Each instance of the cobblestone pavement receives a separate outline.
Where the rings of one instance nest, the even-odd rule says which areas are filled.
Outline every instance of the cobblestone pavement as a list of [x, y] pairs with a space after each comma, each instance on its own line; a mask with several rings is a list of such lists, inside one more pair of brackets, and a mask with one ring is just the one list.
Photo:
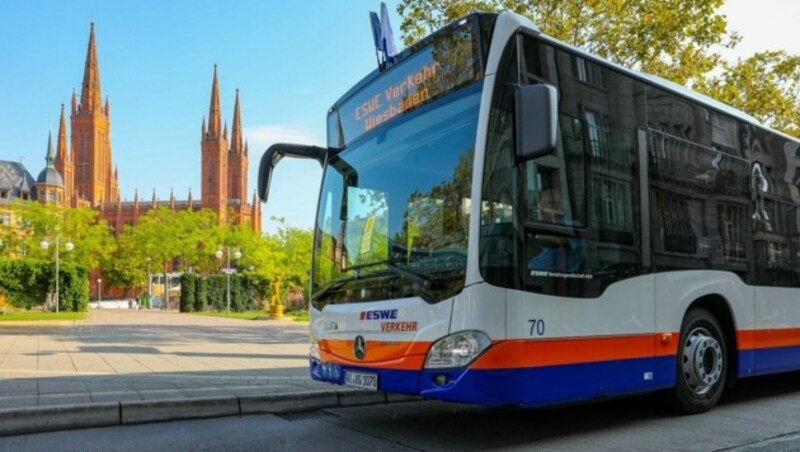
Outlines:
[[149, 400], [235, 395], [242, 396], [332, 388], [328, 385], [311, 381], [307, 371], [308, 329], [307, 323], [287, 321], [252, 321], [158, 311], [96, 310], [90, 312], [85, 320], [73, 322], [0, 322], [0, 408], [26, 407], [114, 401]]

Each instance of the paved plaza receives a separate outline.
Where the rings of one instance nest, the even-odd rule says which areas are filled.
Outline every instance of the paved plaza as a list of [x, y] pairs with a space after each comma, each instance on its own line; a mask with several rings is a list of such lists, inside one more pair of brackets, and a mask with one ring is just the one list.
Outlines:
[[253, 321], [156, 311], [122, 310], [92, 310], [85, 320], [73, 322], [0, 322], [0, 409], [89, 403], [260, 395], [332, 389], [330, 385], [314, 382], [308, 376], [308, 323], [288, 321]]

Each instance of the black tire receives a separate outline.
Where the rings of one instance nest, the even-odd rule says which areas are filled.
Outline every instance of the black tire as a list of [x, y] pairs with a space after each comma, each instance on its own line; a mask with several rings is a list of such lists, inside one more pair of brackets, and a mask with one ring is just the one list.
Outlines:
[[706, 412], [717, 404], [725, 388], [730, 361], [723, 331], [717, 319], [706, 309], [696, 308], [689, 311], [684, 318], [680, 334], [680, 342], [677, 355], [676, 372], [676, 384], [671, 394], [670, 403], [673, 409], [685, 414], [694, 414]]

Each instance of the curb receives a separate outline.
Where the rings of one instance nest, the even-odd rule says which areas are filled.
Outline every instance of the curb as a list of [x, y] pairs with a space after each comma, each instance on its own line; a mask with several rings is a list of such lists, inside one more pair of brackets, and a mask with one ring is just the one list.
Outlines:
[[421, 400], [420, 397], [378, 392], [351, 390], [345, 391], [324, 390], [320, 391], [272, 394], [260, 396], [229, 396], [200, 398], [113, 402], [22, 408], [0, 409], [0, 437], [63, 430], [137, 424], [144, 423], [259, 414], [281, 414], [310, 411], [322, 409], [403, 402]]

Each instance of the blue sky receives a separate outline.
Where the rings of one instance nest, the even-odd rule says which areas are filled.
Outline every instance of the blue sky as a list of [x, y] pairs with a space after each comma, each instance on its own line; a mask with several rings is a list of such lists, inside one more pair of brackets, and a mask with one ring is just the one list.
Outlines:
[[[208, 111], [213, 65], [218, 63], [224, 120], [231, 122], [236, 87], [241, 90], [242, 118], [250, 149], [250, 192], [255, 189], [257, 167], [266, 146], [277, 141], [323, 144], [327, 107], [376, 66], [367, 12], [379, 10], [379, 0], [234, 1], [184, 0], [155, 1], [113, 0], [5, 0], [0, 3], [2, 64], [0, 73], [0, 160], [22, 161], [34, 176], [44, 167], [48, 130], [57, 131], [60, 103], [69, 104], [72, 89], [80, 89], [90, 22], [95, 21], [102, 91], [111, 100], [113, 160], [119, 166], [121, 197], [131, 200], [137, 187], [141, 198], [150, 199], [154, 187], [160, 199], [166, 199], [174, 186], [177, 198], [184, 199], [190, 186], [196, 200], [200, 192], [200, 125]], [[800, 2], [781, 0], [729, 0], [721, 10], [729, 16], [730, 27], [745, 38], [732, 58], [761, 50], [783, 48], [800, 54], [800, 41], [785, 40], [788, 32], [800, 18]], [[283, 216], [291, 226], [311, 227], [321, 172], [315, 163], [284, 160], [276, 171], [269, 203], [263, 206], [265, 231], [275, 230], [270, 215]], [[399, 45], [399, 18], [394, 11], [398, 0], [389, 0], [388, 5]]]

